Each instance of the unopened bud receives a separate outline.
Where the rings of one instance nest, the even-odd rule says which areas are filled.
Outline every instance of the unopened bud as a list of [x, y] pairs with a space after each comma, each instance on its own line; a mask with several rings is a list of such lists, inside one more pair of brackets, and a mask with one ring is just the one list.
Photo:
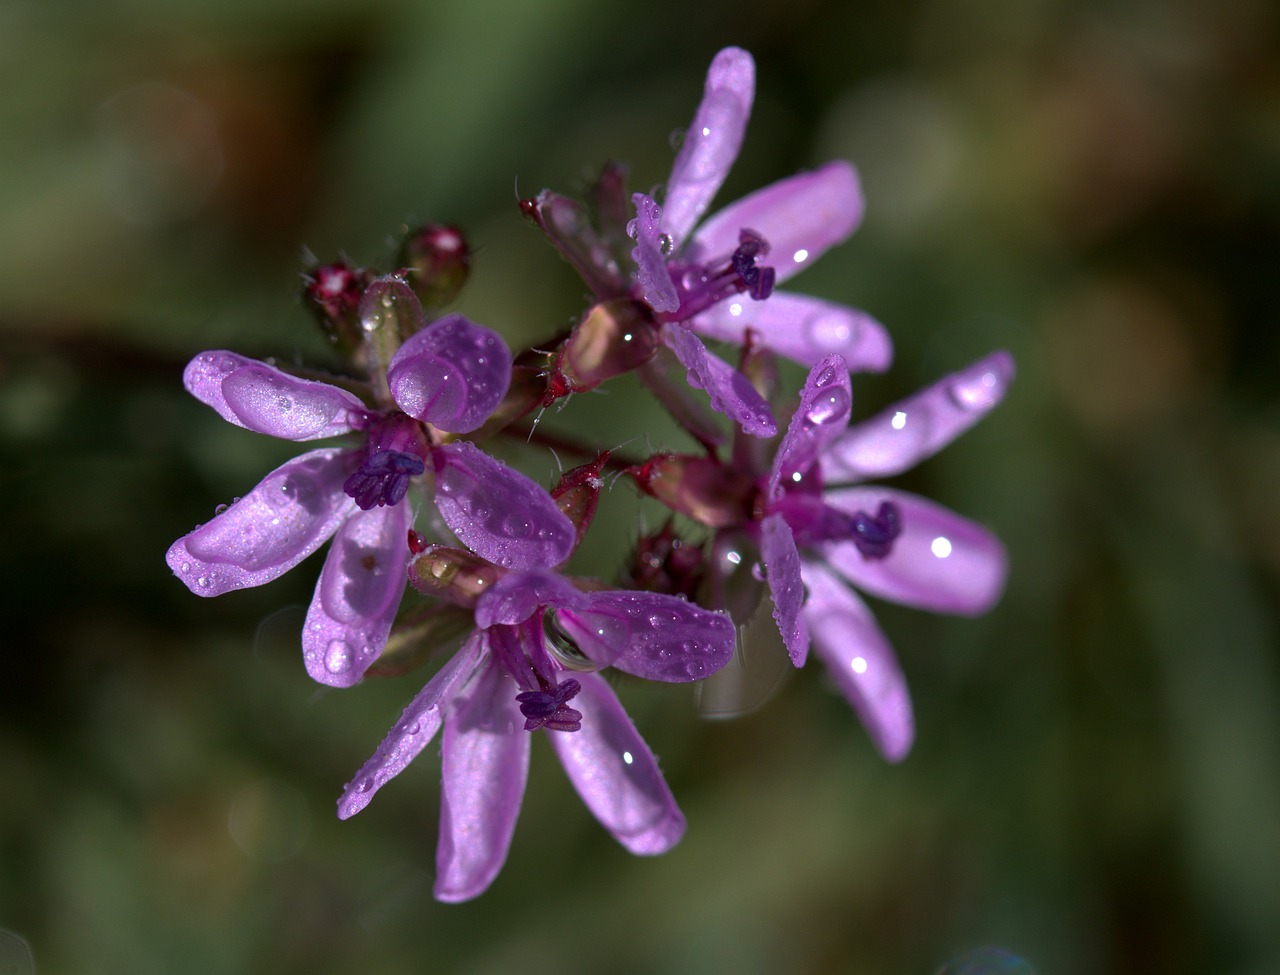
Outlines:
[[477, 598], [506, 571], [466, 550], [441, 546], [431, 546], [411, 560], [408, 566], [409, 581], [414, 588], [426, 595], [441, 597], [467, 609], [474, 608]]
[[353, 267], [342, 261], [316, 266], [303, 274], [303, 296], [304, 302], [328, 337], [344, 355], [351, 356], [361, 351], [362, 336], [359, 318], [360, 299], [372, 276], [367, 270]]
[[713, 458], [695, 455], [661, 454], [650, 458], [641, 465], [627, 469], [640, 488], [673, 510], [708, 526], [718, 528], [739, 525], [751, 520], [753, 506], [759, 491], [753, 479]]
[[574, 392], [589, 390], [609, 379], [636, 369], [652, 358], [657, 347], [657, 328], [644, 304], [628, 299], [616, 299], [594, 305], [573, 329], [565, 342], [559, 367]]
[[458, 228], [437, 224], [428, 224], [409, 233], [402, 242], [399, 258], [408, 282], [427, 311], [433, 312], [455, 299], [466, 282], [469, 272], [470, 252], [465, 238]]
[[637, 541], [628, 573], [630, 586], [637, 589], [675, 595], [683, 595], [690, 599], [696, 599], [704, 570], [704, 559], [701, 546], [688, 543], [677, 536], [671, 518], [658, 532], [640, 536]]
[[592, 461], [566, 472], [550, 493], [560, 509], [575, 526], [576, 533], [575, 546], [580, 543], [594, 516], [603, 482], [600, 475], [611, 453], [605, 450]]

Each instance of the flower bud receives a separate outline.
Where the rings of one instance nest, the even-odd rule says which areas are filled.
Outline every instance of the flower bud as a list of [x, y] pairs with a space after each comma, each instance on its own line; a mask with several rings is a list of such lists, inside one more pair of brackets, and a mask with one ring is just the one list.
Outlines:
[[632, 588], [673, 595], [682, 595], [692, 600], [696, 598], [704, 572], [704, 558], [701, 546], [688, 543], [677, 536], [674, 529], [674, 520], [670, 518], [658, 532], [639, 536], [628, 572], [628, 583]]
[[574, 524], [576, 533], [575, 548], [581, 541], [591, 523], [597, 507], [599, 494], [603, 484], [600, 475], [611, 453], [605, 450], [592, 461], [566, 472], [550, 493], [559, 508]]
[[366, 269], [352, 267], [343, 260], [327, 264], [318, 265], [303, 274], [303, 298], [304, 302], [330, 340], [346, 356], [354, 356], [362, 350], [362, 336], [358, 310], [361, 297], [372, 276]]
[[611, 378], [632, 371], [652, 358], [657, 347], [656, 327], [644, 304], [629, 299], [616, 299], [594, 305], [571, 332], [563, 347], [563, 353], [558, 364], [573, 393], [588, 390]]
[[407, 234], [401, 245], [398, 259], [406, 272], [406, 279], [429, 314], [457, 297], [468, 277], [470, 252], [465, 237], [456, 227], [438, 224], [428, 224]]
[[409, 561], [408, 574], [410, 584], [425, 595], [440, 597], [465, 608], [474, 608], [476, 600], [495, 581], [504, 574], [505, 570], [466, 550], [441, 546], [430, 546]]
[[752, 478], [709, 457], [694, 455], [661, 454], [651, 457], [640, 466], [627, 469], [639, 487], [671, 509], [705, 525], [716, 528], [737, 525], [751, 520], [754, 503], [759, 493], [757, 486]]

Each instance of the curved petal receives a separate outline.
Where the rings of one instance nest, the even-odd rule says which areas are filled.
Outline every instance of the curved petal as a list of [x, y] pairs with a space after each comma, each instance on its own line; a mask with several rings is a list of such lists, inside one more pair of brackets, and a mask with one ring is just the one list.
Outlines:
[[983, 527], [917, 495], [879, 487], [855, 487], [827, 492], [824, 499], [830, 506], [849, 514], [877, 511], [880, 502], [890, 501], [897, 505], [902, 528], [886, 558], [866, 559], [852, 542], [829, 543], [820, 548], [833, 567], [861, 590], [895, 602], [942, 613], [977, 615], [990, 609], [1003, 593], [1008, 559], [1000, 539]]
[[815, 465], [828, 444], [845, 432], [851, 412], [852, 392], [848, 368], [837, 354], [822, 360], [813, 366], [800, 393], [799, 402], [775, 456], [768, 486], [769, 499], [776, 500], [793, 480], [798, 481]]
[[766, 300], [754, 301], [740, 295], [717, 303], [685, 324], [699, 335], [743, 345], [746, 329], [751, 328], [761, 346], [809, 367], [829, 354], [841, 354], [851, 372], [882, 372], [890, 366], [893, 353], [892, 342], [884, 326], [863, 311], [798, 294], [775, 290]]
[[299, 456], [273, 471], [250, 492], [209, 521], [175, 542], [165, 556], [170, 569], [197, 595], [216, 596], [229, 591], [261, 585], [282, 575], [320, 547], [356, 509], [355, 502], [342, 491], [342, 484], [356, 462], [351, 451], [329, 447]]
[[214, 350], [202, 353], [191, 360], [184, 372], [184, 385], [193, 396], [215, 410], [227, 421], [250, 430], [289, 440], [302, 441], [337, 436], [360, 428], [369, 412], [365, 404], [353, 394], [329, 384], [297, 378], [265, 363], [230, 352]]
[[688, 380], [690, 386], [707, 390], [713, 408], [738, 423], [746, 433], [760, 437], [770, 437], [776, 434], [777, 426], [768, 405], [758, 392], [742, 374], [709, 352], [703, 343], [688, 330], [678, 325], [668, 324], [662, 329], [663, 343], [670, 347], [688, 371]]
[[805, 594], [801, 576], [801, 561], [792, 532], [780, 514], [772, 514], [761, 522], [761, 555], [774, 606], [773, 614], [793, 665], [799, 667], [804, 665], [809, 649], [810, 639], [802, 611], [805, 601]]
[[667, 261], [661, 239], [662, 235], [660, 224], [662, 210], [654, 200], [644, 194], [637, 193], [632, 196], [638, 216], [628, 224], [628, 232], [637, 242], [630, 255], [637, 266], [637, 283], [642, 297], [656, 312], [673, 312], [679, 307], [679, 297], [667, 266]]
[[607, 591], [587, 593], [581, 607], [561, 607], [554, 619], [582, 653], [598, 666], [610, 666], [646, 679], [670, 682], [686, 682], [706, 677], [725, 666], [733, 656], [736, 634], [732, 623], [726, 614], [709, 611], [672, 595], [630, 591]]
[[549, 571], [510, 572], [496, 581], [476, 600], [475, 619], [478, 628], [487, 628], [496, 624], [514, 625], [528, 619], [541, 605], [579, 605], [585, 597], [565, 578]]
[[406, 414], [452, 433], [470, 432], [481, 426], [505, 396], [510, 383], [512, 359], [509, 349], [498, 334], [458, 314], [453, 314], [435, 321], [405, 341], [392, 358], [387, 373], [389, 388], [396, 403]]
[[687, 824], [658, 768], [658, 763], [605, 680], [598, 675], [588, 673], [576, 675], [582, 687], [572, 703], [583, 715], [580, 731], [550, 734], [550, 740], [570, 779], [586, 806], [623, 847], [635, 855], [658, 855], [668, 851], [682, 838]]
[[911, 702], [904, 677], [892, 649], [865, 604], [838, 579], [814, 564], [806, 563], [802, 574], [809, 591], [809, 600], [804, 612], [812, 633], [814, 652], [822, 661], [841, 692], [851, 704], [881, 754], [892, 763], [902, 760], [910, 750], [914, 737], [914, 722]]
[[382, 786], [402, 772], [430, 742], [441, 726], [444, 707], [455, 689], [463, 686], [482, 661], [482, 651], [485, 645], [483, 634], [475, 633], [463, 646], [431, 679], [414, 698], [373, 755], [346, 786], [338, 803], [338, 818], [345, 820], [363, 810]]
[[678, 247], [707, 209], [737, 158], [751, 110], [755, 87], [755, 67], [751, 54], [739, 48], [731, 47], [720, 51], [713, 60], [706, 78], [703, 98], [696, 111], [668, 180], [662, 226]]
[[776, 281], [780, 283], [807, 267], [829, 248], [850, 236], [862, 218], [864, 203], [856, 172], [851, 164], [841, 160], [828, 163], [816, 170], [778, 181], [723, 208], [699, 227], [686, 251], [686, 257], [693, 260], [714, 258], [730, 254], [738, 247], [740, 230], [748, 228], [763, 237], [770, 247], [769, 254], [759, 262], [775, 269]]
[[523, 475], [490, 457], [470, 443], [461, 440], [433, 450], [437, 473], [435, 502], [445, 523], [464, 544], [484, 559], [507, 568], [525, 570], [551, 568], [569, 558], [576, 535], [574, 527], [545, 490]]
[[827, 482], [855, 481], [895, 475], [930, 457], [976, 423], [1001, 401], [1014, 376], [1014, 362], [1008, 352], [997, 351], [888, 408], [872, 418], [854, 425], [823, 454], [822, 475]]
[[482, 669], [468, 696], [455, 704], [446, 719], [442, 747], [442, 789], [435, 897], [444, 902], [460, 902], [476, 897], [489, 887], [505, 862], [521, 805], [528, 772], [530, 740], [514, 700], [518, 687], [497, 665]]
[[384, 648], [406, 585], [407, 535], [412, 516], [408, 503], [354, 512], [339, 529], [327, 555], [304, 626], [303, 639], [304, 662], [311, 678], [328, 685], [347, 688], [358, 682]]

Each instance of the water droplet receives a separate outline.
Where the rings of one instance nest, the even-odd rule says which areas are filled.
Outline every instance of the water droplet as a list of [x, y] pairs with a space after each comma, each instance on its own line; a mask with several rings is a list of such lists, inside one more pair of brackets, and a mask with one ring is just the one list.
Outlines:
[[228, 509], [229, 505], [224, 503], [216, 505], [214, 512], [215, 517], [219, 515]]
[[282, 412], [288, 412], [292, 411], [294, 404], [292, 397], [284, 396], [277, 397], [277, 408]]
[[988, 370], [975, 377], [957, 380], [948, 388], [948, 394], [955, 405], [966, 411], [988, 410], [997, 403], [1003, 394], [1004, 388], [999, 376], [993, 371]]
[[365, 793], [369, 792], [373, 785], [373, 781], [372, 778], [366, 778], [359, 784], [359, 790], [361, 793]]
[[180, 565], [180, 572], [184, 573], [188, 573], [191, 571], [191, 567], [190, 563], [185, 562]]
[[328, 645], [325, 658], [325, 666], [330, 673], [339, 674], [349, 671], [353, 663], [353, 654], [351, 648], [344, 640], [333, 640]]
[[206, 588], [210, 585], [208, 576], [200, 576], [197, 580], [197, 586], [202, 588]]
[[807, 425], [816, 426], [828, 422], [837, 417], [849, 409], [850, 401], [848, 393], [842, 387], [835, 387], [815, 398], [805, 413], [805, 421]]
[[529, 537], [533, 530], [532, 524], [528, 518], [518, 513], [511, 513], [502, 520], [501, 531], [510, 538], [520, 539]]
[[406, 729], [409, 735], [415, 735], [419, 734], [421, 730], [421, 723], [416, 721]]

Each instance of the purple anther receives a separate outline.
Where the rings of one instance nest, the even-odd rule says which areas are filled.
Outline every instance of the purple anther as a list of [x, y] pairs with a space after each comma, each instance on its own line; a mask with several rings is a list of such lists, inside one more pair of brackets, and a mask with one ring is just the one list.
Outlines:
[[853, 516], [853, 534], [852, 541], [864, 558], [871, 560], [882, 560], [891, 554], [893, 544], [902, 531], [901, 515], [899, 507], [893, 502], [885, 501], [880, 504], [875, 517], [860, 509]]
[[763, 300], [772, 293], [776, 273], [772, 267], [757, 267], [756, 262], [757, 258], [763, 257], [769, 253], [769, 244], [761, 235], [744, 227], [739, 234], [739, 245], [733, 253], [731, 260], [734, 271], [753, 300]]
[[531, 732], [544, 727], [548, 730], [571, 732], [581, 730], [582, 713], [567, 706], [567, 702], [578, 694], [581, 688], [580, 681], [570, 678], [562, 682], [552, 690], [525, 691], [515, 696], [521, 712], [526, 718], [525, 730]]
[[423, 459], [411, 453], [397, 451], [379, 450], [368, 455], [362, 466], [344, 482], [343, 488], [345, 493], [354, 499], [361, 509], [368, 510], [378, 506], [393, 506], [403, 500], [412, 477], [423, 474], [425, 467]]

